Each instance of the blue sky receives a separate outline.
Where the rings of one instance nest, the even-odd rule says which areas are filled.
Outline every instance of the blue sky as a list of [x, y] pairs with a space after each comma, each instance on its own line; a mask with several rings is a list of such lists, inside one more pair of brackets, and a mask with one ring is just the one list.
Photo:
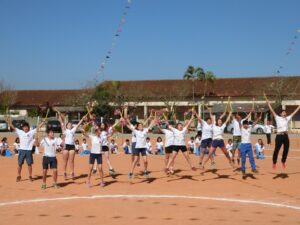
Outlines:
[[[132, 0], [132, 5], [127, 16], [125, 25], [112, 54], [100, 79], [111, 80], [162, 79], [181, 79], [187, 65], [201, 66], [206, 70], [211, 70], [219, 77], [265, 76], [273, 74], [280, 65], [284, 66], [282, 73], [289, 75], [300, 75], [300, 32], [298, 43], [288, 57], [285, 54], [298, 29], [300, 29], [300, 0]], [[125, 7], [127, 0], [0, 0], [0, 77], [17, 89], [65, 89], [80, 88], [94, 78], [101, 63], [111, 45], [112, 40]]]

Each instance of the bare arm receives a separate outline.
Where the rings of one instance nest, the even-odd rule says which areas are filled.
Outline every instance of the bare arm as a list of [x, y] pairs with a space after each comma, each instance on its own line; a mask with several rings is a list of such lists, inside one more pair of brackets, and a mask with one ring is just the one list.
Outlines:
[[146, 126], [148, 123], [151, 117], [151, 115], [144, 121], [143, 126]]
[[14, 131], [16, 130], [15, 126], [13, 125], [10, 117], [8, 117], [6, 121], [7, 121], [9, 127]]
[[194, 114], [192, 114], [191, 118], [186, 125], [185, 128], [188, 129], [194, 120]]
[[226, 114], [226, 111], [222, 112], [224, 113], [218, 118], [222, 119]]
[[292, 117], [299, 111], [300, 107], [300, 104], [292, 114], [290, 114], [290, 117]]
[[273, 108], [272, 107], [270, 102], [264, 92], [264, 96], [267, 104], [274, 118], [275, 116], [276, 118], [276, 114]]
[[258, 117], [257, 117], [252, 126], [254, 127], [261, 119], [262, 117], [262, 111]]
[[249, 120], [251, 116], [252, 112], [253, 111], [249, 112], [247, 116], [246, 116], [244, 120]]

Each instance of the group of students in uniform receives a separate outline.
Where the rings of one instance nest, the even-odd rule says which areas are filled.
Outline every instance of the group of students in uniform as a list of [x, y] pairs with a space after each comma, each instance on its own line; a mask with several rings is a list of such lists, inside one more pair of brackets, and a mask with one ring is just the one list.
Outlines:
[[[196, 166], [192, 163], [186, 143], [186, 138], [189, 128], [196, 118], [202, 127], [201, 142], [201, 147], [210, 151], [205, 159], [205, 151], [201, 152], [199, 161], [200, 169], [204, 169], [207, 162], [211, 160], [211, 165], [215, 167], [215, 152], [219, 147], [227, 159], [230, 166], [234, 168], [236, 160], [239, 166], [241, 158], [241, 169], [243, 176], [246, 176], [246, 158], [249, 157], [251, 168], [253, 173], [257, 173], [251, 142], [251, 127], [261, 120], [261, 113], [255, 118], [255, 122], [250, 126], [248, 120], [254, 112], [250, 112], [243, 120], [237, 112], [234, 117], [231, 111], [228, 112], [227, 118], [223, 121], [227, 113], [226, 111], [218, 118], [215, 119], [211, 112], [209, 117], [204, 119], [193, 110], [192, 110], [190, 119], [184, 123], [179, 123], [173, 126], [166, 120], [167, 128], [160, 127], [162, 121], [159, 116], [150, 118], [144, 123], [131, 124], [130, 120], [126, 117], [122, 117], [116, 123], [111, 126], [102, 123], [98, 126], [94, 116], [90, 115], [82, 118], [77, 125], [73, 126], [70, 121], [65, 124], [60, 113], [58, 115], [63, 132], [63, 148], [62, 152], [63, 158], [63, 170], [64, 178], [68, 179], [67, 167], [69, 162], [71, 173], [71, 178], [75, 180], [75, 166], [74, 162], [75, 154], [75, 134], [80, 125], [85, 121], [84, 128], [89, 127], [88, 131], [84, 133], [85, 137], [90, 139], [91, 143], [89, 158], [89, 166], [87, 182], [88, 187], [91, 187], [91, 178], [93, 171], [98, 170], [100, 177], [100, 187], [106, 186], [103, 177], [102, 158], [104, 157], [109, 168], [109, 173], [112, 175], [116, 173], [110, 160], [109, 147], [109, 138], [115, 133], [115, 127], [121, 123], [123, 126], [127, 126], [132, 132], [132, 150], [131, 166], [128, 175], [129, 179], [133, 179], [136, 166], [140, 166], [140, 157], [142, 157], [144, 168], [144, 176], [149, 177], [147, 150], [147, 136], [149, 131], [156, 125], [165, 136], [165, 173], [169, 175], [174, 173], [174, 167], [176, 158], [181, 151], [191, 170], [196, 171]], [[57, 140], [52, 129], [46, 131], [47, 135], [40, 139], [38, 134], [45, 121], [41, 122], [36, 129], [30, 130], [29, 123], [24, 123], [21, 129], [14, 127], [9, 118], [7, 123], [17, 134], [20, 141], [18, 152], [18, 163], [17, 182], [21, 181], [21, 176], [22, 166], [25, 160], [28, 166], [29, 176], [29, 180], [33, 182], [32, 171], [33, 158], [32, 155], [32, 142], [35, 138], [36, 145], [44, 147], [44, 152], [42, 165], [43, 169], [43, 178], [42, 189], [46, 189], [46, 184], [47, 172], [49, 168], [53, 170], [53, 187], [58, 188], [57, 179], [57, 160], [56, 156], [57, 146]], [[266, 99], [269, 108], [275, 119], [277, 128], [277, 134], [275, 140], [275, 147], [273, 155], [273, 168], [276, 169], [277, 165], [278, 152], [283, 144], [284, 148], [282, 158], [282, 167], [285, 168], [289, 147], [288, 124], [291, 119], [299, 110], [300, 106], [296, 108], [294, 112], [288, 116], [285, 110], [282, 110], [279, 115], [276, 114], [267, 98]], [[233, 134], [232, 155], [227, 151], [224, 141], [224, 131], [231, 118], [233, 118], [234, 130]], [[236, 151], [239, 153], [236, 159]], [[151, 124], [147, 126], [149, 120]]]

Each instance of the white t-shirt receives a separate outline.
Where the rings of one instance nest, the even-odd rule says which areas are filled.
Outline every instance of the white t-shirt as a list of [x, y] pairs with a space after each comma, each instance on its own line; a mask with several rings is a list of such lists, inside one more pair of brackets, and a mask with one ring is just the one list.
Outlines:
[[251, 143], [251, 126], [249, 125], [247, 129], [244, 129], [242, 126], [241, 131], [241, 135], [242, 133], [241, 138], [241, 143], [247, 144], [245, 143]]
[[224, 138], [224, 132], [226, 125], [226, 124], [221, 125], [223, 126], [218, 126], [214, 124], [213, 127], [213, 140], [223, 140]]
[[24, 131], [17, 128], [16, 127], [16, 132], [19, 137], [20, 141], [20, 150], [26, 150], [31, 151], [32, 149], [34, 138], [35, 133], [36, 135], [36, 129], [30, 130], [29, 132], [25, 133]]
[[40, 142], [41, 146], [43, 146], [44, 150], [44, 156], [50, 157], [54, 157], [56, 156], [56, 152], [57, 140], [56, 138], [50, 139], [47, 137], [46, 137]]
[[201, 131], [202, 129], [201, 121], [200, 123], [198, 120], [197, 127], [197, 131]]
[[57, 138], [55, 139], [57, 139], [56, 144], [57, 145], [56, 148], [59, 149], [63, 147], [61, 146], [63, 142], [63, 140], [59, 137]]
[[[233, 136], [241, 136], [242, 134], [241, 135], [241, 130], [239, 122], [235, 119], [234, 118], [232, 122], [233, 126]], [[242, 124], [242, 121], [241, 122]]]
[[144, 128], [146, 129], [143, 129], [143, 131], [138, 130], [134, 129], [133, 131], [136, 137], [136, 146], [134, 147], [139, 148], [147, 148], [147, 144], [146, 140], [148, 131], [148, 128]]
[[112, 150], [116, 150], [117, 148], [117, 144], [115, 143], [110, 143], [110, 149]]
[[147, 149], [148, 151], [152, 151], [152, 145], [150, 141], [148, 143], [146, 140]]
[[161, 130], [165, 135], [165, 147], [168, 147], [173, 145], [174, 143], [174, 133], [171, 131], [167, 129], [161, 129]]
[[231, 151], [233, 147], [233, 143], [229, 144], [226, 145], [226, 150], [229, 151]]
[[108, 140], [108, 136], [111, 135], [113, 130], [111, 126], [108, 130], [109, 131], [103, 131], [101, 132], [101, 136], [103, 141], [102, 146], [108, 146], [109, 144]]
[[[132, 137], [131, 141], [132, 143], [136, 143], [136, 134], [135, 136], [134, 132], [132, 132]], [[135, 129], [134, 126], [133, 129]]]
[[263, 153], [264, 147], [262, 147], [258, 142], [257, 144], [256, 142], [255, 147], [258, 151], [259, 152], [261, 153], [262, 151]]
[[79, 144], [75, 144], [75, 150], [78, 151], [80, 150], [80, 145]]
[[163, 142], [157, 142], [156, 145], [157, 150], [159, 150], [163, 149]]
[[64, 133], [65, 137], [65, 144], [70, 145], [74, 145], [75, 143], [75, 135], [77, 127], [76, 125], [75, 127], [74, 127], [71, 129], [65, 129]]
[[181, 131], [175, 128], [171, 127], [170, 129], [171, 129], [174, 135], [174, 145], [177, 146], [184, 146], [186, 145], [185, 141], [186, 131], [187, 133], [187, 129], [185, 126]]
[[188, 141], [188, 146], [193, 149], [195, 149], [195, 141], [190, 141], [192, 140]]
[[195, 140], [195, 146], [198, 147], [201, 145], [202, 138], [201, 140], [198, 136]]
[[88, 150], [88, 144], [86, 143], [82, 143], [82, 145], [81, 145], [83, 150]]
[[275, 119], [277, 127], [277, 133], [286, 132], [288, 132], [288, 123], [290, 122], [291, 118], [291, 116], [288, 116], [284, 118], [285, 117], [281, 117], [277, 115], [276, 114]]
[[272, 133], [272, 129], [275, 127], [272, 125], [265, 125], [264, 128], [264, 132], [267, 134], [271, 134]]
[[16, 150], [19, 150], [20, 148], [20, 143], [16, 143], [16, 142], [13, 144]]
[[208, 125], [206, 121], [202, 120], [202, 140], [208, 139], [213, 137], [213, 126], [211, 123], [209, 126], [209, 123]]
[[6, 143], [2, 143], [1, 141], [0, 145], [0, 149], [7, 150], [8, 148], [8, 144]]
[[94, 135], [90, 134], [89, 137], [91, 141], [91, 153], [94, 154], [101, 154], [102, 150], [102, 140], [101, 136]]

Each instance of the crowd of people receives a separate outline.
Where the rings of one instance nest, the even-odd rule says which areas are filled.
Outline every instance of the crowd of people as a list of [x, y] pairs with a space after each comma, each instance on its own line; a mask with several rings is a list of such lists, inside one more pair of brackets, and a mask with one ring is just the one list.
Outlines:
[[[152, 154], [165, 155], [164, 172], [168, 175], [173, 174], [177, 155], [181, 152], [191, 170], [205, 169], [206, 164], [210, 161], [212, 169], [216, 167], [215, 157], [218, 147], [222, 151], [232, 168], [240, 168], [242, 175], [246, 177], [246, 159], [249, 158], [251, 168], [253, 173], [258, 173], [254, 159], [264, 159], [264, 144], [262, 139], [258, 139], [254, 147], [251, 143], [251, 130], [262, 118], [262, 113], [250, 112], [242, 119], [239, 113], [234, 113], [226, 109], [222, 116], [213, 115], [211, 111], [207, 118], [203, 118], [194, 110], [190, 110], [190, 118], [184, 122], [180, 122], [173, 126], [166, 119], [156, 115], [152, 115], [143, 123], [131, 123], [127, 115], [120, 114], [120, 119], [116, 120], [115, 124], [110, 125], [103, 122], [98, 125], [95, 119], [96, 115], [89, 113], [82, 118], [74, 127], [70, 121], [65, 124], [61, 112], [57, 112], [62, 129], [62, 134], [56, 138], [53, 130], [47, 129], [45, 137], [39, 137], [38, 133], [46, 121], [41, 122], [35, 129], [30, 129], [29, 123], [23, 123], [21, 129], [14, 127], [9, 118], [7, 122], [12, 130], [17, 134], [12, 153], [18, 154], [17, 182], [21, 181], [22, 166], [26, 160], [28, 166], [29, 180], [33, 181], [32, 173], [33, 153], [39, 152], [38, 148], [43, 148], [43, 178], [42, 189], [46, 188], [47, 173], [49, 168], [53, 171], [53, 187], [58, 188], [57, 177], [57, 153], [61, 152], [63, 159], [62, 171], [65, 179], [75, 178], [75, 166], [74, 162], [76, 153], [89, 155], [89, 167], [87, 185], [91, 188], [91, 175], [98, 170], [100, 178], [100, 186], [104, 187], [102, 160], [106, 160], [110, 176], [116, 173], [110, 158], [111, 153], [119, 153], [118, 147], [113, 136], [116, 131], [116, 127], [121, 124], [128, 127], [132, 133], [131, 141], [127, 138], [122, 146], [125, 154], [131, 154], [131, 166], [127, 178], [132, 179], [142, 158], [145, 178], [149, 177], [148, 162], [148, 156]], [[273, 155], [273, 169], [277, 168], [278, 153], [282, 145], [284, 146], [281, 162], [285, 170], [289, 148], [288, 125], [290, 120], [299, 111], [300, 105], [289, 117], [284, 109], [277, 116], [268, 99], [265, 99], [275, 120], [277, 131], [275, 141], [275, 147]], [[155, 125], [164, 136], [164, 142], [162, 137], [158, 137], [153, 147], [148, 133]], [[224, 136], [225, 128], [231, 120], [233, 125], [233, 136], [225, 145]], [[271, 134], [274, 127], [271, 120], [265, 126], [268, 147], [271, 143]], [[197, 120], [197, 135], [187, 140], [187, 134], [191, 124]], [[5, 155], [9, 148], [7, 138], [3, 138], [0, 145], [1, 155]], [[81, 124], [84, 137], [81, 144], [74, 136]], [[199, 166], [195, 166], [190, 157], [191, 152], [199, 156]], [[255, 121], [249, 125], [249, 119], [254, 115]], [[91, 146], [88, 145], [87, 139], [90, 139]], [[66, 172], [69, 164], [70, 172]], [[163, 121], [166, 127], [161, 127]]]

